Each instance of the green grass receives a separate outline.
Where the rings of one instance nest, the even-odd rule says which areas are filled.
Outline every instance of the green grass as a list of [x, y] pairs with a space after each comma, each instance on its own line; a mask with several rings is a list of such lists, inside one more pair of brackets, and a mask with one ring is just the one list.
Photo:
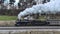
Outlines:
[[0, 20], [16, 20], [17, 18], [17, 16], [0, 16]]
[[[17, 18], [17, 16], [5, 16], [7, 15], [3, 16], [5, 15], [1, 16], [0, 14], [0, 21], [3, 20], [16, 20]], [[40, 20], [44, 21], [46, 18], [43, 17], [45, 16], [40, 16], [39, 19]]]

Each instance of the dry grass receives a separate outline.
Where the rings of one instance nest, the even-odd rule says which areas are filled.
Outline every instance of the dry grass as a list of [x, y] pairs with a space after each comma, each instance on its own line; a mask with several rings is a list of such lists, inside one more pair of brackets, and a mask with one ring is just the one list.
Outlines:
[[11, 20], [13, 21], [0, 21], [0, 26], [4, 27], [4, 26], [8, 27], [6, 26], [15, 26], [15, 20]]

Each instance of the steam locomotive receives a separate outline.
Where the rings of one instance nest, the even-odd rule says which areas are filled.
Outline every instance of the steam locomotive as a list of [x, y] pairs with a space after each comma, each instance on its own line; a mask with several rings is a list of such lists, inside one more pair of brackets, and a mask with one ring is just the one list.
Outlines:
[[[15, 27], [16, 26], [60, 26], [60, 21], [59, 17], [58, 19], [59, 15], [58, 16], [57, 18], [56, 14], [55, 16], [53, 15], [48, 15], [47, 18], [45, 14], [46, 19], [42, 20], [41, 21], [38, 17], [40, 16], [34, 16], [33, 18], [31, 17], [27, 18], [29, 17], [21, 19], [16, 21]], [[48, 18], [49, 16], [49, 20]], [[44, 16], [43, 15], [43, 17], [44, 17]]]
[[21, 21], [16, 21], [15, 27], [16, 26], [41, 26], [48, 25], [50, 23], [45, 21], [33, 20], [19, 20]]

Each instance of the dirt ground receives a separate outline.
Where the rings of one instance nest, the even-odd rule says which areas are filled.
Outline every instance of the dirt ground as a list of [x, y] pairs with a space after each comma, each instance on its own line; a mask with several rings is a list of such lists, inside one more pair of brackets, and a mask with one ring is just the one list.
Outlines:
[[10, 20], [12, 21], [0, 21], [0, 26], [4, 27], [5, 26], [15, 26], [15, 20]]

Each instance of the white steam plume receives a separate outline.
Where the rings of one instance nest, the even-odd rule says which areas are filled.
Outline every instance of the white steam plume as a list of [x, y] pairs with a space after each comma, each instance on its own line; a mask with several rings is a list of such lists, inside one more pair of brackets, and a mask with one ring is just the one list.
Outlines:
[[[18, 19], [19, 19], [23, 16], [31, 14], [41, 13], [46, 12], [45, 13], [51, 12], [49, 13], [55, 13], [60, 11], [60, 0], [49, 0], [51, 1], [44, 4], [35, 5], [31, 8], [28, 8], [24, 10], [24, 11], [18, 14]], [[40, 11], [39, 12], [39, 10], [40, 10]], [[42, 11], [43, 11], [44, 12], [42, 12]]]

